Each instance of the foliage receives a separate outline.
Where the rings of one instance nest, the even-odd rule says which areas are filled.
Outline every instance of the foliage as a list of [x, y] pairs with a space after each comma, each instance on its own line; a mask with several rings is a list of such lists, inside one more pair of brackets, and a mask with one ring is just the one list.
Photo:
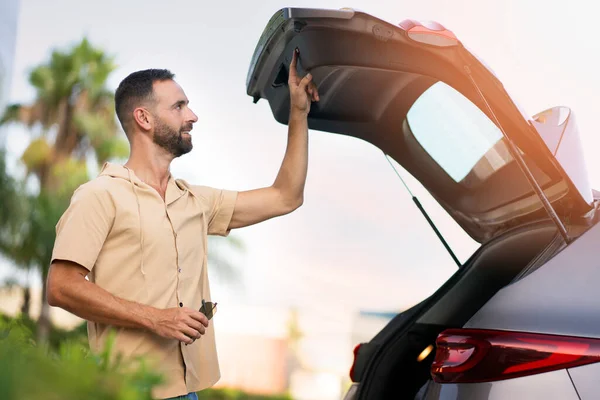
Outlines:
[[199, 400], [291, 400], [292, 398], [287, 395], [261, 395], [249, 394], [243, 391], [232, 389], [225, 388], [223, 389], [208, 389], [197, 393]]
[[[80, 344], [83, 348], [87, 349], [89, 348], [87, 336], [87, 325], [85, 322], [71, 330], [67, 330], [52, 326], [49, 334], [48, 347], [54, 351], [58, 351], [63, 343], [75, 343]], [[32, 334], [32, 337], [36, 337], [38, 326], [35, 320], [31, 319], [28, 315], [22, 314], [14, 318], [4, 315], [0, 313], [0, 326], [5, 325], [16, 325]]]
[[[0, 381], [0, 399], [5, 400], [21, 399], [54, 400], [86, 399], [99, 400], [143, 400], [150, 399], [150, 390], [160, 382], [160, 376], [145, 368], [143, 362], [134, 368], [122, 363], [110, 361], [111, 341], [107, 346], [104, 352], [96, 356], [91, 354], [88, 348], [85, 323], [79, 326], [74, 330], [68, 331], [52, 328], [48, 347], [37, 346], [33, 339], [37, 326], [34, 321], [22, 316], [13, 318], [0, 314]], [[225, 388], [204, 390], [198, 393], [199, 400], [292, 400], [288, 395], [273, 396], [249, 394], [240, 390]]]
[[[109, 160], [126, 158], [129, 150], [124, 136], [119, 130], [114, 111], [114, 96], [106, 86], [107, 79], [115, 68], [114, 59], [85, 39], [66, 51], [54, 50], [48, 60], [32, 69], [29, 75], [29, 81], [35, 91], [35, 97], [30, 104], [11, 104], [0, 119], [0, 125], [16, 123], [30, 128], [32, 139], [20, 158], [27, 174], [24, 181], [16, 182], [7, 174], [4, 159], [0, 160], [0, 196], [8, 201], [9, 210], [0, 213], [0, 252], [22, 269], [38, 271], [45, 285], [55, 237], [55, 227], [60, 217], [69, 204], [70, 197], [75, 188], [89, 179], [87, 164], [94, 160], [100, 165]], [[40, 319], [39, 340], [45, 341], [50, 330], [49, 307], [45, 301], [45, 288], [44, 284]], [[40, 190], [24, 190], [32, 179]], [[29, 307], [22, 307], [26, 313]]]
[[[23, 218], [25, 214], [25, 210], [23, 202], [23, 198], [19, 183], [10, 175], [6, 169], [6, 154], [4, 150], [0, 148], [0, 198], [2, 198], [2, 207], [0, 207], [0, 252], [6, 254], [11, 250], [10, 242], [19, 229], [19, 223]], [[20, 262], [13, 257], [10, 257], [17, 263]]]
[[0, 325], [0, 397], [4, 400], [30, 399], [43, 400], [78, 400], [82, 399], [97, 400], [151, 400], [151, 388], [160, 383], [161, 377], [147, 369], [142, 362], [134, 366], [111, 361], [110, 357], [112, 342], [109, 342], [104, 352], [96, 356], [91, 355], [87, 349], [78, 342], [67, 341], [62, 343], [57, 351], [41, 346], [37, 346], [31, 338], [32, 333], [25, 325], [17, 321], [2, 319]]

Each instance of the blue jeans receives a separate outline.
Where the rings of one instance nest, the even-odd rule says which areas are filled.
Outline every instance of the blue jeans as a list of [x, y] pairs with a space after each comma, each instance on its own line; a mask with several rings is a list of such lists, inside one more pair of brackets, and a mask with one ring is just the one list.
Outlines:
[[198, 400], [197, 394], [192, 392], [186, 395], [179, 396], [168, 399], [165, 400]]

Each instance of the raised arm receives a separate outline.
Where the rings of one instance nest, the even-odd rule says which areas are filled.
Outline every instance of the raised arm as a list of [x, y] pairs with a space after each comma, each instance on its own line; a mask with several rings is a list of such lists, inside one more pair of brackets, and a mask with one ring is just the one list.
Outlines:
[[307, 174], [308, 154], [308, 125], [307, 118], [312, 101], [319, 101], [319, 95], [310, 73], [301, 79], [297, 73], [297, 65], [298, 51], [296, 50], [293, 55], [289, 70], [290, 114], [288, 128], [288, 141], [286, 151], [278, 174], [272, 186], [264, 188], [241, 192], [238, 194], [229, 228], [238, 228], [254, 224], [275, 217], [289, 213], [301, 206], [303, 202], [304, 188]]

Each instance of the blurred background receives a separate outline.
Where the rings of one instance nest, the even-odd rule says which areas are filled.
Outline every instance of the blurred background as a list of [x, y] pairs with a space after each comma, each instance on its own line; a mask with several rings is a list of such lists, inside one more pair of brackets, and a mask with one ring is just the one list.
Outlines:
[[[594, 156], [600, 142], [595, 118], [600, 84], [596, 22], [585, 0], [574, 0], [567, 4], [545, 0], [472, 0], [401, 2], [355, 0], [354, 4], [335, 0], [283, 2], [279, 0], [200, 2], [185, 0], [174, 3], [153, 0], [89, 1], [0, 0], [0, 229], [0, 311], [6, 324], [18, 319], [38, 342], [59, 349], [62, 342], [86, 339], [81, 319], [44, 303], [43, 286], [54, 239], [54, 227], [76, 186], [95, 176], [104, 161], [125, 162], [129, 148], [114, 116], [113, 93], [119, 82], [133, 70], [166, 67], [175, 73], [199, 119], [194, 130], [194, 151], [173, 163], [172, 174], [193, 183], [241, 191], [272, 184], [285, 151], [287, 127], [276, 123], [266, 101], [254, 104], [245, 92], [246, 73], [258, 39], [272, 14], [283, 7], [355, 8], [396, 24], [407, 18], [438, 21], [454, 32], [468, 48], [486, 61], [529, 115], [560, 104], [571, 107], [577, 116], [593, 186], [600, 189], [600, 158]], [[411, 198], [381, 152], [363, 141], [310, 131], [310, 159], [304, 206], [290, 215], [233, 232], [229, 238], [211, 238], [209, 247], [212, 293], [220, 308], [215, 323], [222, 376], [217, 388], [238, 390], [238, 396], [284, 396], [295, 399], [340, 399], [348, 386], [353, 347], [375, 335], [393, 316], [426, 298], [456, 271], [456, 266], [412, 202]], [[462, 262], [476, 250], [476, 245], [405, 171], [399, 169]]]

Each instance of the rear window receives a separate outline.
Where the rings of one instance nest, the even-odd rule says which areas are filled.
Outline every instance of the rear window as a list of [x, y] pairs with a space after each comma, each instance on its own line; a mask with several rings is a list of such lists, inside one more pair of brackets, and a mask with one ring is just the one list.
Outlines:
[[424, 92], [415, 102], [407, 114], [407, 118], [411, 131], [419, 143], [445, 172], [455, 181], [468, 188], [474, 188], [490, 177], [490, 176], [513, 160], [504, 141], [501, 131], [477, 106], [456, 90], [442, 82], [437, 82]]

